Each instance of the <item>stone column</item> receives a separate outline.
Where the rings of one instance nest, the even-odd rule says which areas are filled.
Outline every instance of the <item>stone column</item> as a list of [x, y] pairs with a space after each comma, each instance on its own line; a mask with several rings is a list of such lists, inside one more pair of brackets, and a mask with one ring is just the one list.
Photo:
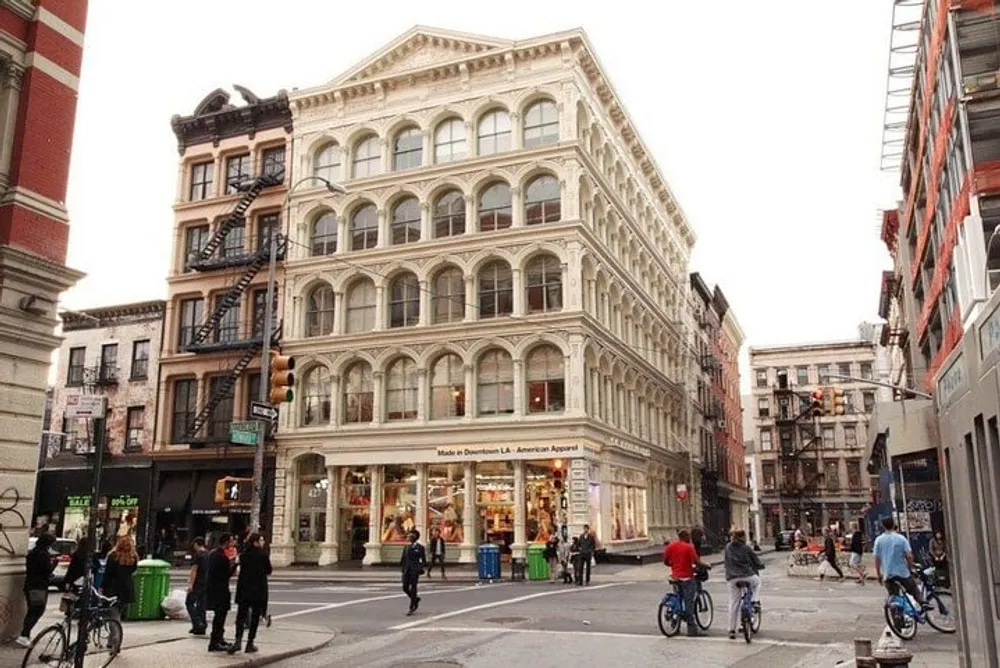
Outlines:
[[333, 425], [342, 425], [344, 420], [343, 409], [342, 377], [338, 374], [331, 374], [331, 410], [330, 423]]
[[473, 322], [477, 319], [478, 313], [477, 305], [478, 301], [476, 291], [476, 278], [474, 274], [465, 275], [465, 282], [466, 286], [465, 291], [465, 322]]
[[[2, 94], [0, 94], [0, 129], [5, 137], [13, 137], [17, 118], [17, 112], [25, 69], [21, 65], [11, 62], [7, 62], [2, 73]], [[9, 182], [10, 164], [14, 142], [7, 141], [0, 144], [0, 185], [6, 186]], [[181, 191], [178, 195], [178, 201], [185, 199]], [[179, 188], [183, 189], [183, 179], [181, 179]]]
[[462, 421], [468, 422], [472, 420], [478, 411], [478, 400], [475, 383], [474, 372], [474, 367], [471, 363], [463, 365], [465, 384], [465, 414]]
[[387, 306], [385, 302], [385, 296], [386, 288], [379, 282], [376, 286], [376, 307], [374, 327], [374, 331], [381, 331], [386, 329], [386, 316]]
[[369, 511], [369, 540], [364, 546], [366, 551], [363, 561], [364, 566], [381, 562], [381, 519], [382, 497], [383, 467], [378, 465], [369, 467], [371, 482], [371, 497]]
[[391, 233], [388, 213], [383, 209], [378, 209], [377, 213], [378, 227], [378, 240], [375, 248], [387, 248], [391, 246]]
[[423, 202], [420, 204], [421, 218], [421, 224], [420, 241], [426, 241], [434, 238], [433, 222], [433, 218], [431, 210], [431, 206], [429, 202]]
[[475, 200], [473, 195], [464, 195], [465, 211], [465, 234], [467, 235], [474, 234], [478, 229], [478, 221], [475, 217]]
[[523, 360], [519, 359], [514, 359], [512, 364], [513, 372], [513, 396], [514, 406], [513, 415], [515, 419], [521, 418], [525, 413], [525, 373]]
[[466, 121], [464, 125], [466, 134], [467, 156], [470, 158], [478, 156], [478, 146], [476, 128], [475, 124], [471, 121]]
[[477, 526], [478, 522], [476, 467], [475, 462], [464, 462], [464, 500], [463, 531], [464, 538], [461, 548], [460, 563], [476, 563], [476, 549], [478, 542]]
[[[421, 166], [429, 166], [435, 164], [433, 149], [434, 149], [433, 140], [433, 136], [434, 128], [429, 129], [421, 135], [422, 141], [422, 145]], [[423, 537], [423, 532], [421, 534]]]
[[340, 506], [339, 501], [340, 495], [338, 466], [326, 466], [328, 486], [327, 490], [325, 532], [325, 540], [322, 545], [319, 560], [319, 566], [329, 565], [338, 561], [339, 549], [339, 531], [340, 521], [339, 512]]
[[337, 239], [335, 251], [335, 255], [349, 251], [350, 247], [350, 242], [349, 238], [350, 230], [349, 224], [346, 218], [340, 215], [337, 220]]
[[512, 269], [512, 280], [513, 314], [516, 317], [525, 315], [526, 306], [525, 301], [525, 293], [523, 273], [521, 269], [516, 267]]
[[526, 514], [525, 481], [525, 465], [523, 460], [517, 460], [513, 462], [514, 468], [514, 542], [512, 546], [512, 557], [517, 558], [524, 558], [526, 554]]
[[417, 368], [418, 393], [417, 402], [417, 421], [421, 423], [427, 422], [430, 416], [429, 405], [428, 369], [424, 368]]
[[432, 312], [431, 311], [433, 295], [430, 291], [428, 281], [420, 279], [419, 284], [420, 296], [419, 309], [418, 326], [426, 326], [432, 324], [431, 321]]
[[420, 534], [422, 543], [426, 545], [429, 539], [429, 532], [427, 524], [428, 506], [428, 465], [425, 463], [420, 463], [416, 465], [417, 487], [417, 495], [415, 525], [417, 530]]
[[384, 421], [384, 394], [385, 388], [384, 377], [384, 373], [376, 370], [373, 374], [374, 387], [373, 388], [373, 418], [372, 422], [375, 424], [382, 424]]
[[334, 293], [334, 323], [333, 334], [338, 335], [343, 335], [346, 331], [346, 304], [344, 291], [338, 291]]
[[512, 138], [512, 150], [518, 150], [523, 148], [523, 127], [521, 121], [521, 114], [515, 111], [510, 113], [510, 118]]
[[567, 256], [567, 262], [562, 264], [562, 277], [564, 309], [571, 310], [583, 310], [585, 306], [583, 273], [582, 258], [582, 247], [578, 241], [568, 243]]
[[524, 209], [522, 191], [520, 187], [513, 185], [510, 189], [512, 208], [512, 227], [516, 228], [525, 227], [525, 222]]
[[579, 334], [570, 334], [569, 339], [570, 352], [564, 359], [564, 377], [568, 379], [567, 390], [565, 400], [566, 404], [564, 410], [570, 415], [584, 417], [587, 413], [586, 398], [587, 372], [584, 354], [583, 336]]

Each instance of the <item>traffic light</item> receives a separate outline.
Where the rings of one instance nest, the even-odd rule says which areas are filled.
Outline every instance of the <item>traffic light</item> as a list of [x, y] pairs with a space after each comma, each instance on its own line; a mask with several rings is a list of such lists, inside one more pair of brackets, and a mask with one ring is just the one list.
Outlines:
[[272, 353], [270, 364], [270, 370], [269, 379], [270, 383], [269, 402], [273, 407], [293, 400], [294, 375], [292, 371], [295, 367], [295, 361], [293, 357]]
[[845, 411], [845, 403], [844, 390], [840, 388], [834, 388], [832, 392], [832, 406], [834, 415], [844, 415]]
[[215, 503], [222, 506], [229, 505], [243, 505], [251, 503], [253, 491], [253, 480], [246, 478], [238, 478], [226, 476], [217, 480], [215, 490]]
[[824, 392], [821, 390], [814, 390], [810, 396], [810, 405], [815, 415], [824, 415]]

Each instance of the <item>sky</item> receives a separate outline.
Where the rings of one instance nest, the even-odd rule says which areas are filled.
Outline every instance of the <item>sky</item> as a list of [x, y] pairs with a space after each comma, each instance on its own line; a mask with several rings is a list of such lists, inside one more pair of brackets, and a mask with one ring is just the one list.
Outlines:
[[63, 307], [70, 310], [165, 297], [179, 157], [169, 118], [189, 114], [210, 90], [241, 83], [260, 96], [325, 83], [416, 24], [518, 40], [576, 27], [585, 28], [600, 61], [698, 237], [690, 268], [722, 288], [751, 346], [855, 338], [860, 321], [876, 320], [881, 271], [892, 266], [879, 234], [879, 212], [900, 198], [897, 175], [878, 171], [891, 9], [891, 0], [774, 0], [765, 3], [740, 0], [634, 2], [619, 0], [609, 12], [607, 2], [504, 2], [478, 6], [468, 2], [334, 2], [327, 0], [174, 0], [168, 3], [91, 0], [67, 202], [71, 221], [68, 265], [88, 275], [64, 296]]

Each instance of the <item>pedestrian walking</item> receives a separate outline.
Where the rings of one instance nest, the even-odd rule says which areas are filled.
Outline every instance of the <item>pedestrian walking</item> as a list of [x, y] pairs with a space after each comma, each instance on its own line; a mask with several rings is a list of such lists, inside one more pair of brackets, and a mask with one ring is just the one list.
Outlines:
[[259, 651], [254, 643], [261, 618], [264, 614], [268, 595], [268, 577], [272, 572], [272, 566], [266, 550], [264, 537], [257, 532], [247, 537], [245, 549], [240, 556], [239, 571], [236, 592], [237, 613], [235, 642], [227, 648], [228, 654], [234, 654], [241, 649], [244, 630], [248, 631], [245, 653], [254, 653]]
[[400, 563], [402, 574], [402, 585], [404, 593], [409, 597], [410, 601], [408, 616], [413, 615], [419, 606], [418, 585], [419, 577], [427, 563], [425, 549], [419, 542], [419, 534], [418, 530], [412, 530], [409, 534], [410, 543], [403, 550]]
[[436, 527], [432, 529], [429, 545], [431, 556], [430, 565], [427, 570], [427, 577], [430, 578], [435, 564], [440, 564], [441, 579], [446, 579], [445, 568], [446, 543], [441, 534], [439, 529]]
[[115, 608], [120, 619], [126, 607], [134, 601], [134, 593], [133, 576], [137, 567], [138, 557], [133, 539], [129, 534], [118, 537], [115, 547], [108, 554], [101, 586], [104, 595], [108, 597], [118, 597]]
[[208, 560], [206, 595], [207, 606], [214, 614], [208, 648], [208, 652], [219, 652], [228, 650], [229, 646], [224, 637], [226, 618], [231, 606], [230, 580], [235, 570], [235, 564], [230, 559], [228, 554], [232, 547], [233, 540], [231, 534], [223, 533], [219, 538], [219, 542], [209, 555]]
[[23, 591], [27, 606], [27, 610], [19, 637], [16, 639], [16, 643], [24, 648], [30, 646], [30, 638], [32, 630], [46, 610], [49, 583], [55, 564], [50, 553], [50, 548], [55, 542], [55, 537], [49, 533], [43, 533], [37, 538], [35, 546], [27, 553], [25, 561], [26, 571]]
[[571, 567], [571, 545], [569, 541], [565, 540], [560, 540], [556, 548], [560, 571], [563, 584], [572, 584], [573, 578]]
[[206, 607], [208, 568], [208, 560], [209, 556], [203, 538], [197, 536], [192, 543], [192, 565], [190, 570], [185, 604], [192, 626], [189, 633], [198, 636], [205, 636], [207, 630]]
[[740, 584], [747, 583], [751, 586], [752, 599], [755, 607], [759, 608], [759, 595], [761, 584], [759, 571], [765, 567], [753, 550], [746, 544], [746, 534], [744, 530], [738, 529], [732, 532], [732, 540], [726, 545], [724, 555], [725, 575], [729, 592], [729, 639], [735, 639], [737, 626], [740, 616], [743, 593]]
[[[832, 531], [828, 528], [824, 528], [823, 532], [824, 538], [824, 556], [827, 563], [838, 575], [840, 580], [844, 580], [844, 575], [837, 562], [837, 553]], [[823, 582], [825, 574], [821, 568], [819, 579]]]
[[558, 551], [561, 540], [554, 534], [548, 538], [543, 551], [543, 556], [548, 564], [550, 572], [550, 582], [555, 583], [559, 574], [559, 568]]
[[589, 585], [591, 577], [591, 566], [596, 550], [596, 538], [590, 531], [589, 525], [585, 524], [579, 542], [581, 567], [577, 581], [577, 585]]
[[866, 570], [863, 562], [864, 540], [864, 535], [860, 528], [859, 524], [855, 522], [850, 539], [850, 554], [849, 567], [858, 574], [858, 584], [863, 587], [866, 583]]

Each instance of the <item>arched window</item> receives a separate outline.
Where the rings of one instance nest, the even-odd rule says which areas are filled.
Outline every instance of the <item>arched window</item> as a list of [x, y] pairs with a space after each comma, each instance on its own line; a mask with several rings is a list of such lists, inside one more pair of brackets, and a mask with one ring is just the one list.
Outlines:
[[457, 190], [450, 190], [439, 196], [434, 206], [433, 218], [434, 234], [435, 238], [441, 238], [463, 234], [465, 230], [465, 202], [462, 193]]
[[361, 207], [354, 213], [351, 220], [352, 250], [359, 250], [373, 248], [378, 244], [378, 214], [374, 205], [369, 204]]
[[459, 118], [451, 118], [441, 122], [436, 128], [434, 141], [435, 163], [440, 164], [465, 158], [467, 154], [465, 122]]
[[422, 151], [423, 137], [419, 128], [411, 127], [399, 133], [393, 143], [393, 167], [394, 171], [404, 170], [421, 166], [422, 162]]
[[431, 380], [431, 419], [443, 419], [461, 417], [465, 415], [465, 381], [464, 366], [460, 357], [454, 354], [446, 354], [439, 358], [432, 367]]
[[380, 165], [381, 153], [379, 137], [372, 135], [360, 139], [355, 145], [353, 154], [352, 171], [353, 178], [362, 178], [376, 175], [381, 172]]
[[461, 322], [465, 316], [465, 279], [461, 270], [455, 267], [451, 267], [438, 273], [433, 282], [433, 320], [434, 324]]
[[410, 197], [399, 202], [393, 209], [391, 226], [392, 244], [399, 245], [420, 241], [421, 221], [420, 204], [416, 198]]
[[376, 305], [376, 290], [373, 282], [368, 278], [360, 280], [353, 284], [347, 294], [346, 327], [347, 333], [358, 333], [372, 331], [375, 325]]
[[488, 155], [511, 150], [511, 126], [509, 114], [503, 109], [495, 109], [484, 114], [480, 119], [478, 126], [478, 155]]
[[387, 416], [388, 420], [411, 420], [417, 417], [418, 386], [416, 362], [408, 358], [400, 358], [394, 362], [388, 371], [386, 378], [386, 394]]
[[317, 218], [313, 224], [312, 237], [312, 256], [320, 256], [333, 254], [337, 250], [338, 232], [339, 223], [336, 215], [332, 212], [326, 212]]
[[498, 261], [487, 264], [479, 271], [479, 310], [481, 319], [490, 318], [511, 314], [513, 309], [513, 286], [511, 269], [505, 262]]
[[320, 285], [309, 294], [307, 301], [307, 312], [306, 337], [324, 336], [333, 333], [335, 308], [333, 289], [328, 285]]
[[478, 210], [479, 214], [479, 230], [485, 232], [511, 228], [512, 220], [512, 209], [510, 189], [506, 183], [497, 182], [484, 189], [480, 194]]
[[331, 417], [331, 380], [329, 372], [325, 367], [316, 367], [306, 374], [303, 385], [303, 393], [302, 422], [303, 426], [313, 426], [329, 424]]
[[313, 175], [331, 182], [334, 182], [340, 178], [341, 156], [341, 152], [339, 146], [335, 143], [329, 143], [314, 155], [313, 162]]
[[479, 359], [477, 392], [478, 414], [482, 416], [509, 414], [514, 413], [514, 392], [513, 365], [511, 357], [506, 351], [498, 349], [492, 349], [483, 354]]
[[559, 260], [552, 256], [538, 256], [531, 261], [526, 270], [526, 295], [527, 309], [529, 313], [557, 311], [562, 309], [562, 269]]
[[553, 175], [541, 175], [532, 180], [527, 186], [525, 201], [525, 224], [530, 225], [540, 224], [559, 221], [561, 213], [560, 188], [558, 180]]
[[564, 357], [561, 351], [552, 345], [543, 345], [533, 349], [527, 358], [526, 368], [527, 395], [529, 404], [528, 409], [531, 413], [544, 412], [562, 412], [565, 408]]
[[411, 273], [406, 273], [394, 279], [390, 286], [389, 309], [389, 326], [393, 328], [417, 325], [419, 320], [420, 300], [420, 287], [416, 276]]
[[373, 419], [373, 409], [374, 385], [371, 367], [365, 362], [355, 362], [344, 375], [344, 422], [348, 424], [353, 423], [370, 423]]
[[527, 109], [524, 116], [524, 148], [530, 148], [556, 142], [559, 138], [558, 112], [555, 103], [549, 100], [540, 100]]

